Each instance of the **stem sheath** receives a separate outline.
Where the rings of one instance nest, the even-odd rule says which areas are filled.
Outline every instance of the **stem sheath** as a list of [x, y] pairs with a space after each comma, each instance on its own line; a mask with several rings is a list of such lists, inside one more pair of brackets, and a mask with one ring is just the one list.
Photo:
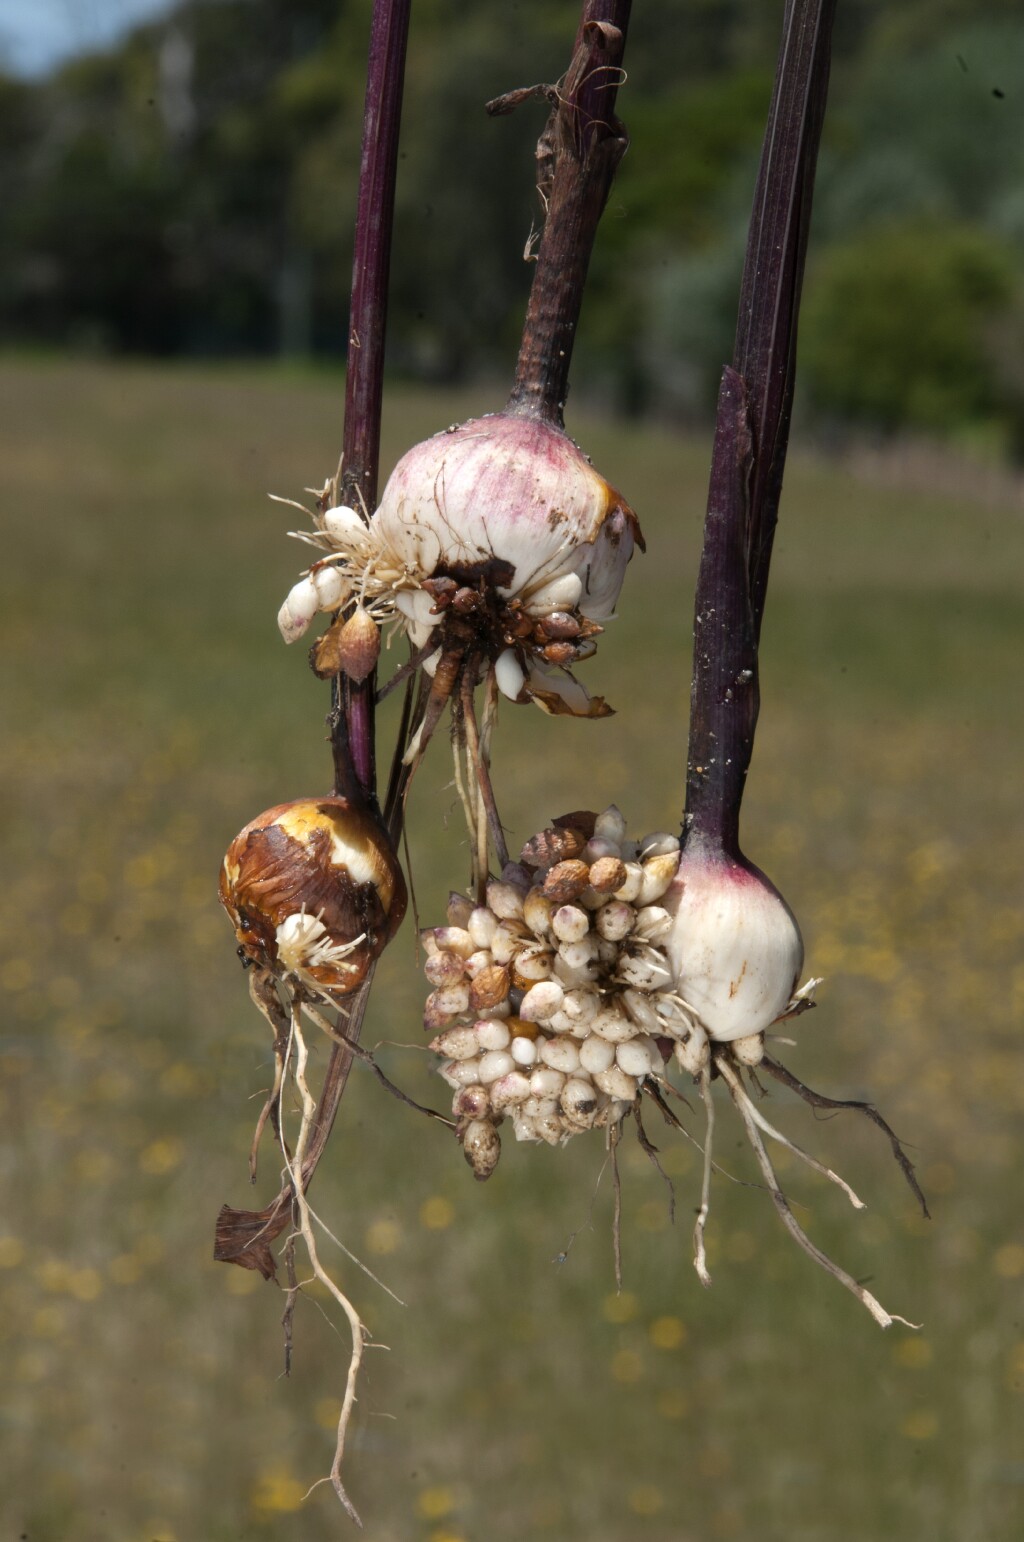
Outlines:
[[831, 34], [836, 0], [787, 0], [782, 40], [751, 215], [732, 365], [725, 368], [721, 382], [703, 547], [695, 603], [694, 648], [684, 837], [737, 857], [740, 806], [751, 757], [759, 707], [758, 646], [786, 455], [795, 375], [797, 324], [815, 172], [828, 88]]

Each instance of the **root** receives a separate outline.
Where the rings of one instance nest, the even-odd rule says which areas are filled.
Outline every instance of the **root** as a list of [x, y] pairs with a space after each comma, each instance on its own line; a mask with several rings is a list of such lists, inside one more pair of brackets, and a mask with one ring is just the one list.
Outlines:
[[615, 1279], [617, 1292], [622, 1293], [622, 1258], [621, 1235], [622, 1205], [621, 1176], [619, 1168], [617, 1152], [622, 1126], [620, 1122], [608, 1127], [608, 1145], [612, 1174], [613, 1200], [613, 1216], [612, 1237]]
[[284, 1077], [284, 1068], [290, 1031], [290, 1022], [277, 994], [272, 973], [265, 969], [255, 969], [249, 975], [249, 991], [252, 1001], [268, 1023], [274, 1035], [273, 1049], [275, 1060], [274, 1079], [257, 1120], [250, 1148], [249, 1161], [250, 1182], [255, 1185], [257, 1178], [257, 1155], [264, 1131], [269, 1120], [279, 1143], [284, 1145], [280, 1125], [280, 1098]]
[[457, 729], [452, 738], [454, 781], [463, 810], [469, 836], [471, 869], [470, 885], [476, 904], [481, 907], [485, 901], [487, 874], [487, 846], [485, 817], [481, 830], [481, 811], [475, 797], [472, 778], [467, 776], [463, 768], [464, 740]]
[[447, 1116], [414, 1100], [394, 1083], [390, 1079], [380, 1066], [372, 1052], [343, 1034], [309, 1001], [304, 998], [299, 1005], [313, 1023], [334, 1043], [347, 1049], [353, 1057], [368, 1065], [379, 1082], [396, 1099], [431, 1119], [438, 1121], [450, 1129], [456, 1129], [456, 1123]]
[[712, 1283], [707, 1266], [705, 1243], [705, 1231], [710, 1209], [710, 1194], [713, 1165], [712, 1158], [715, 1113], [710, 1081], [711, 1083], [710, 1063], [703, 1068], [700, 1077], [700, 1088], [706, 1112], [706, 1121], [701, 1196], [701, 1201], [693, 1232], [694, 1267], [701, 1282], [707, 1289]]
[[385, 684], [376, 691], [374, 703], [379, 704], [400, 684], [409, 682], [423, 663], [437, 650], [437, 642], [430, 640], [415, 651], [407, 661], [397, 668]]
[[296, 1235], [293, 1231], [287, 1239], [282, 1255], [287, 1283], [285, 1305], [281, 1319], [284, 1341], [284, 1376], [290, 1376], [292, 1359], [294, 1311], [300, 1288], [295, 1269], [295, 1251]]
[[[500, 696], [497, 685], [495, 668], [492, 664], [487, 671], [484, 686], [484, 707], [480, 730], [480, 741], [481, 759], [488, 772], [488, 785], [490, 788], [489, 771], [491, 763], [491, 745], [497, 721]], [[497, 807], [492, 795], [495, 807], [495, 815], [500, 842], [496, 848], [502, 867], [508, 862], [509, 857], [502, 824], [497, 815]]]
[[565, 1246], [551, 1261], [560, 1264], [565, 1263], [579, 1233], [585, 1228], [592, 1228], [593, 1222], [593, 1215], [604, 1174], [609, 1162], [609, 1157], [607, 1154], [596, 1177], [585, 1220], [570, 1234]]
[[404, 813], [410, 770], [405, 758], [412, 725], [421, 721], [428, 692], [426, 677], [421, 674], [409, 678], [404, 694], [399, 727], [394, 749], [383, 810], [385, 823], [393, 845], [397, 846], [400, 833], [404, 835]]
[[666, 1100], [666, 1094], [675, 1098], [684, 1104], [690, 1112], [694, 1112], [693, 1106], [682, 1092], [663, 1076], [650, 1075], [645, 1079], [642, 1090], [650, 1096], [657, 1105], [667, 1123], [677, 1129], [698, 1149], [703, 1150], [698, 1141], [687, 1131], [673, 1111], [669, 1107]]
[[874, 1106], [866, 1101], [833, 1099], [812, 1090], [779, 1062], [766, 1054], [761, 1064], [767, 1072], [795, 1092], [813, 1108], [825, 1110], [851, 1110], [862, 1113], [886, 1135], [890, 1142], [894, 1158], [920, 1205], [924, 1217], [931, 1219], [926, 1199], [915, 1174], [915, 1170], [896, 1134]]
[[865, 1204], [842, 1178], [831, 1169], [826, 1167], [790, 1140], [764, 1117], [744, 1089], [737, 1074], [734, 1081], [729, 1082], [734, 1100], [739, 1108], [741, 1100], [760, 1130], [790, 1151], [814, 1170], [834, 1183], [845, 1193], [855, 1209], [860, 1210], [865, 1208]]
[[725, 1053], [719, 1051], [714, 1058], [717, 1069], [727, 1084], [745, 1128], [747, 1136], [768, 1187], [777, 1212], [785, 1227], [801, 1249], [858, 1299], [882, 1328], [889, 1328], [895, 1320], [911, 1328], [918, 1327], [906, 1319], [887, 1312], [873, 1295], [815, 1245], [799, 1225], [780, 1186], [752, 1110], [753, 1106], [743, 1090], [736, 1072], [730, 1064]]
[[369, 1279], [400, 1306], [405, 1307], [406, 1303], [360, 1259], [353, 1253], [327, 1225], [323, 1218], [310, 1206], [310, 1216], [328, 1239], [335, 1244], [344, 1255]]
[[[306, 1198], [303, 1164], [315, 1122], [316, 1104], [306, 1080], [308, 1052], [302, 1030], [300, 1007], [294, 1002], [291, 1013], [290, 1034], [286, 1063], [294, 1056], [292, 1072], [301, 1101], [301, 1123], [293, 1158], [285, 1157], [299, 1228], [315, 1278], [326, 1288], [348, 1318], [351, 1334], [351, 1351], [342, 1406], [338, 1422], [335, 1453], [330, 1472], [330, 1480], [340, 1502], [354, 1523], [361, 1527], [361, 1520], [344, 1487], [341, 1476], [347, 1430], [356, 1398], [356, 1387], [365, 1344], [368, 1334], [355, 1308], [320, 1262], [312, 1222], [312, 1214]], [[289, 1272], [289, 1303], [286, 1307], [286, 1334], [290, 1334], [290, 1317], [293, 1272]]]
[[648, 1137], [643, 1123], [641, 1098], [637, 1098], [633, 1104], [631, 1109], [637, 1128], [637, 1137], [639, 1145], [668, 1188], [669, 1196], [669, 1224], [674, 1226], [675, 1214], [675, 1190], [672, 1180], [660, 1162], [657, 1149]]
[[[508, 863], [509, 855], [490, 777], [489, 760], [489, 745], [497, 703], [492, 703], [494, 665], [487, 667], [487, 697], [485, 709], [485, 734], [481, 736], [476, 719], [474, 699], [474, 667], [467, 668], [463, 674], [461, 690], [461, 719], [465, 734], [468, 758], [474, 774], [475, 792], [484, 813], [494, 846], [499, 871]], [[479, 846], [480, 834], [478, 825], [477, 839]]]
[[410, 768], [409, 779], [420, 763], [435, 729], [452, 695], [464, 665], [464, 649], [458, 646], [443, 653], [427, 693], [421, 718], [403, 757], [404, 763]]

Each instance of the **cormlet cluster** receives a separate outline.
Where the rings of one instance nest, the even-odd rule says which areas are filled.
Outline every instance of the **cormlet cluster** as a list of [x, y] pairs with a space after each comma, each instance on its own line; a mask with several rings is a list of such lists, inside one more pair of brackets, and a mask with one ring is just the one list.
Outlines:
[[672, 918], [660, 904], [679, 866], [679, 839], [663, 832], [629, 841], [622, 815], [615, 806], [598, 815], [568, 814], [525, 844], [520, 860], [487, 884], [485, 905], [454, 894], [448, 906], [448, 926], [423, 931], [427, 977], [434, 988], [426, 1003], [425, 1026], [438, 1032], [430, 1047], [445, 1058], [439, 1072], [455, 1091], [453, 1106], [466, 1156], [478, 1179], [491, 1175], [501, 1150], [497, 1127], [508, 1116], [517, 1139], [561, 1145], [578, 1132], [619, 1122], [635, 1099], [646, 1076], [661, 1070], [672, 1053], [693, 1073], [708, 1053], [705, 1035], [679, 996], [663, 945]]

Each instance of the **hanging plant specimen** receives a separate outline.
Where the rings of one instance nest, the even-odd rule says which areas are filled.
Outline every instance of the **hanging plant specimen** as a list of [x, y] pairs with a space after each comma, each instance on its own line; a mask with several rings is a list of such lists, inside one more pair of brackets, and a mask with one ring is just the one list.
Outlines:
[[[296, 1244], [350, 1324], [351, 1349], [330, 1480], [351, 1518], [359, 1519], [340, 1476], [367, 1331], [355, 1307], [320, 1261], [308, 1189], [328, 1141], [354, 1058], [366, 1062], [389, 1091], [411, 1104], [359, 1042], [376, 963], [404, 917], [407, 887], [397, 857], [410, 781], [448, 708], [456, 782], [470, 835], [469, 883], [450, 896], [445, 923], [419, 932], [429, 989], [423, 1019], [452, 1110], [420, 1109], [455, 1138], [476, 1180], [488, 1180], [499, 1163], [503, 1137], [558, 1148], [598, 1130], [613, 1167], [615, 1276], [621, 1281], [620, 1192], [615, 1154], [628, 1124], [664, 1178], [643, 1120], [650, 1109], [701, 1149], [704, 1162], [693, 1242], [697, 1276], [709, 1286], [706, 1241], [715, 1163], [716, 1081], [726, 1087], [779, 1217], [797, 1244], [857, 1298], [883, 1328], [903, 1321], [806, 1237], [780, 1187], [766, 1142], [776, 1142], [839, 1187], [857, 1210], [863, 1202], [833, 1169], [796, 1146], [762, 1111], [762, 1071], [818, 1109], [856, 1108], [880, 1127], [926, 1215], [928, 1209], [902, 1144], [872, 1104], [828, 1098], [809, 1089], [775, 1057], [778, 1030], [814, 1005], [815, 978], [801, 985], [804, 945], [794, 911], [739, 846], [740, 813], [759, 710], [759, 642], [787, 448], [796, 358], [796, 328], [816, 162], [826, 98], [835, 0], [789, 0], [749, 231], [734, 356], [722, 375], [695, 611], [689, 748], [682, 830], [632, 837], [619, 807], [568, 813], [543, 826], [511, 859], [489, 769], [500, 697], [559, 716], [602, 718], [612, 710], [575, 678], [617, 605], [630, 557], [643, 543], [636, 514], [564, 431], [568, 374], [594, 235], [628, 137], [614, 112], [630, 10], [629, 0], [586, 0], [569, 67], [558, 84], [512, 92], [488, 106], [497, 115], [539, 96], [551, 109], [537, 157], [544, 224], [512, 392], [503, 410], [451, 426], [407, 451], [377, 497], [386, 283], [409, 0], [375, 0], [356, 236], [343, 454], [337, 472], [312, 493], [309, 529], [292, 532], [318, 555], [287, 595], [277, 618], [285, 642], [297, 642], [321, 614], [332, 618], [309, 652], [314, 674], [330, 683], [333, 792], [276, 806], [246, 825], [225, 856], [220, 885], [256, 1006], [274, 1033], [275, 1074], [252, 1143], [250, 1171], [268, 1124], [282, 1151], [282, 1188], [262, 1211], [221, 1210], [215, 1256], [275, 1278], [274, 1241], [286, 1231], [286, 1362], [297, 1295]], [[402, 684], [405, 693], [386, 791], [378, 801], [375, 710], [382, 695]], [[307, 1081], [309, 1026], [331, 1043], [318, 1098]], [[378, 689], [379, 659], [397, 635], [408, 643], [408, 657]], [[705, 1118], [703, 1138], [687, 1129], [681, 1109], [695, 1086]], [[297, 1092], [297, 1130], [286, 1130], [284, 1088]]]

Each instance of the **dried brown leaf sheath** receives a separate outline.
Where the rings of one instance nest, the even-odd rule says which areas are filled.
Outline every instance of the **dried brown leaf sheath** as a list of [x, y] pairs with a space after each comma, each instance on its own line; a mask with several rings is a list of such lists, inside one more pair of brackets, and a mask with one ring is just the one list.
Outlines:
[[220, 897], [231, 919], [246, 958], [283, 975], [290, 965], [281, 955], [279, 929], [289, 918], [303, 914], [319, 919], [329, 940], [325, 951], [348, 949], [344, 957], [310, 958], [303, 970], [323, 990], [346, 993], [357, 987], [398, 927], [405, 912], [406, 890], [400, 867], [374, 817], [342, 797], [332, 796], [276, 806], [249, 823], [230, 845], [221, 873]]

